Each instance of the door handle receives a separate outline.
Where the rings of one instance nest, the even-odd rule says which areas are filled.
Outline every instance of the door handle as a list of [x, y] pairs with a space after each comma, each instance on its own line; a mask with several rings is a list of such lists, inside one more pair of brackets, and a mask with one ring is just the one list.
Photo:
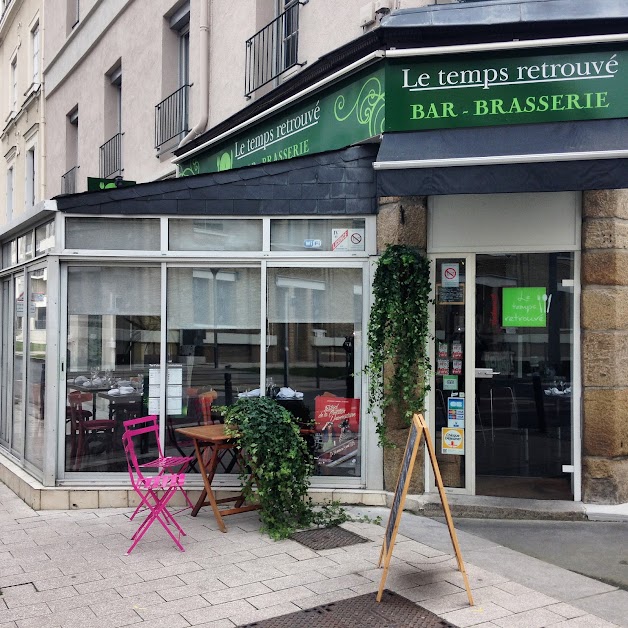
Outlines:
[[475, 378], [479, 379], [486, 378], [491, 378], [495, 375], [502, 374], [499, 372], [495, 371], [491, 368], [475, 368]]

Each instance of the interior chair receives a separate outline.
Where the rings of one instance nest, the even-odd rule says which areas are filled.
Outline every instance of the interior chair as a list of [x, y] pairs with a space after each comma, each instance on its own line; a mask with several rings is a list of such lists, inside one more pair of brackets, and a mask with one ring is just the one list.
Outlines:
[[[124, 430], [125, 433], [131, 433], [136, 436], [139, 435], [142, 443], [149, 441], [152, 436], [155, 440], [158, 455], [155, 459], [139, 464], [139, 467], [143, 469], [157, 469], [159, 475], [176, 473], [185, 474], [195, 460], [195, 455], [171, 456], [166, 456], [163, 451], [159, 435], [158, 417], [155, 415], [148, 416], [130, 419], [123, 422]], [[188, 506], [193, 509], [193, 505], [184, 489], [180, 488]], [[129, 519], [133, 520], [144, 504], [140, 503]]]
[[[217, 418], [217, 414], [212, 412], [212, 405], [218, 394], [213, 390], [196, 394], [194, 389], [188, 389], [192, 394], [188, 401], [188, 414], [185, 420], [177, 422], [173, 416], [167, 416], [167, 425], [169, 440], [182, 456], [191, 456], [195, 459], [190, 463], [189, 471], [196, 470], [196, 460], [190, 452], [194, 452], [194, 445], [193, 441], [177, 434], [176, 427], [186, 427], [208, 425], [222, 422]], [[226, 449], [219, 454], [218, 468], [222, 467], [224, 473], [231, 473], [237, 462], [237, 455], [232, 449]], [[206, 466], [209, 461], [209, 451], [203, 461]]]
[[103, 435], [105, 444], [106, 450], [111, 451], [113, 447], [116, 427], [116, 421], [111, 419], [94, 419], [91, 411], [83, 409], [83, 403], [93, 399], [92, 394], [78, 391], [73, 391], [68, 394], [68, 405], [66, 413], [69, 418], [72, 443], [70, 457], [72, 471], [79, 471], [84, 457], [89, 454], [89, 443], [93, 441], [95, 435]]
[[[174, 473], [165, 471], [153, 476], [144, 476], [136, 454], [133, 438], [150, 432], [154, 429], [151, 425], [134, 429], [130, 427], [121, 435], [132, 486], [140, 498], [140, 504], [138, 508], [144, 507], [149, 510], [147, 516], [132, 536], [132, 543], [126, 553], [127, 557], [129, 555], [154, 522], [158, 521], [181, 551], [185, 551], [179, 540], [185, 533], [174, 517], [175, 513], [170, 513], [166, 507], [178, 489], [184, 491], [185, 473]], [[176, 537], [171, 527], [177, 532]]]

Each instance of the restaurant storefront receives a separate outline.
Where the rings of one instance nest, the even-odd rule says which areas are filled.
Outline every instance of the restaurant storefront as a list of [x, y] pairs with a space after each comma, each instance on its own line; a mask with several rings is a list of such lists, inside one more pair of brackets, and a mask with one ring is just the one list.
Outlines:
[[[176, 428], [221, 420], [218, 407], [231, 404], [240, 396], [270, 395], [301, 421], [316, 428], [310, 444], [316, 461], [312, 485], [323, 490], [381, 488], [381, 461], [372, 427], [365, 423], [363, 366], [366, 358], [365, 336], [373, 257], [375, 253], [374, 175], [371, 167], [371, 183], [352, 199], [343, 215], [304, 215], [305, 205], [298, 200], [293, 208], [272, 217], [251, 207], [264, 185], [285, 189], [282, 181], [254, 181], [247, 171], [248, 210], [244, 216], [204, 212], [208, 187], [224, 185], [225, 173], [135, 186], [121, 213], [111, 208], [124, 189], [59, 197], [45, 224], [5, 242], [2, 279], [3, 457], [46, 486], [72, 489], [125, 488], [129, 479], [120, 438], [123, 420], [148, 414], [159, 415], [162, 440], [169, 454], [189, 453], [191, 445], [177, 437]], [[327, 156], [325, 170], [362, 168], [374, 158], [372, 149], [345, 150]], [[318, 162], [306, 159], [289, 170], [307, 181], [323, 168]], [[224, 464], [218, 483], [227, 486], [237, 483], [238, 465]], [[40, 247], [40, 230], [52, 235]], [[201, 486], [201, 477], [193, 473], [192, 482]], [[225, 208], [234, 200], [222, 199]]]
[[[3, 241], [2, 290], [2, 419], [0, 434], [4, 454], [48, 486], [125, 486], [126, 479], [118, 425], [126, 417], [157, 413], [164, 442], [170, 451], [186, 450], [173, 431], [180, 424], [216, 419], [211, 410], [244, 395], [270, 394], [302, 420], [316, 423], [314, 488], [353, 490], [352, 497], [393, 490], [401, 451], [380, 451], [365, 395], [366, 333], [376, 255], [389, 243], [410, 244], [427, 253], [432, 265], [432, 381], [426, 410], [447, 486], [460, 494], [615, 502], [627, 501], [624, 401], [628, 383], [620, 366], [626, 332], [619, 311], [627, 296], [621, 221], [626, 219], [628, 172], [626, 165], [628, 60], [625, 37], [610, 41], [512, 42], [451, 48], [378, 50], [281, 99], [242, 113], [177, 151], [178, 179], [56, 198], [54, 242], [32, 259], [19, 258], [21, 233]], [[412, 490], [420, 494], [434, 489], [426, 466], [419, 469]], [[402, 446], [408, 429], [389, 418], [389, 435]], [[236, 481], [233, 467], [216, 480], [225, 486]], [[88, 429], [95, 417], [104, 428]]]

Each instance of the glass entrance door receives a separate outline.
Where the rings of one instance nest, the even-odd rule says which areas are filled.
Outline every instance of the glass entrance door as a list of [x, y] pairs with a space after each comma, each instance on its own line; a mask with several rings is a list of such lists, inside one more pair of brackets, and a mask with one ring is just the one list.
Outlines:
[[573, 303], [574, 253], [519, 253], [519, 254], [476, 255], [475, 292], [475, 474], [476, 494], [541, 499], [571, 499], [571, 476], [562, 472], [563, 465], [570, 465], [572, 459]]
[[434, 382], [432, 388], [434, 392], [434, 433], [436, 455], [444, 485], [450, 488], [472, 490], [468, 468], [468, 454], [473, 451], [473, 412], [468, 409], [473, 407], [472, 397], [467, 394], [466, 372], [472, 362], [469, 358], [470, 347], [466, 320], [469, 313], [469, 283], [472, 279], [472, 256], [460, 256], [435, 260], [434, 354], [433, 358]]

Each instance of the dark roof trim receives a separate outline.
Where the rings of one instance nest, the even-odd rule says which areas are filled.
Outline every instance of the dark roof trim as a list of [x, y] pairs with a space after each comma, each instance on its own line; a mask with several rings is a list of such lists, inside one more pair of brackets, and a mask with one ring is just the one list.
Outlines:
[[493, 157], [498, 161], [516, 156], [547, 155], [560, 159], [560, 154], [566, 154], [564, 160], [572, 159], [571, 155], [584, 154], [585, 159], [589, 153], [591, 158], [600, 157], [604, 153], [627, 153], [622, 157], [628, 157], [628, 119], [611, 119], [517, 125], [490, 127], [477, 127], [409, 132], [384, 133], [375, 168], [387, 168], [387, 162], [415, 162], [415, 167], [421, 167], [419, 162], [450, 161], [455, 165], [456, 161], [479, 159], [487, 162]]
[[393, 170], [377, 171], [377, 196], [407, 196], [461, 194], [484, 194], [534, 192], [549, 192], [628, 188], [628, 160], [624, 159], [566, 162], [553, 162], [480, 166], [472, 166], [407, 170]]
[[164, 180], [122, 188], [55, 197], [58, 210], [67, 214], [104, 215], [193, 216], [205, 215], [242, 216], [271, 215], [366, 215], [376, 213], [375, 190], [375, 175], [372, 165], [379, 145], [368, 144], [337, 151], [217, 173]]
[[306, 66], [295, 76], [174, 152], [179, 157], [223, 134], [332, 74], [378, 50], [488, 43], [492, 42], [617, 34], [628, 32], [628, 4], [623, 0], [501, 0], [488, 0], [484, 2], [444, 4], [396, 11], [384, 18], [378, 28], [325, 55], [315, 62]]
[[488, 127], [466, 128], [415, 132], [384, 134], [376, 164], [378, 195], [385, 196], [429, 195], [479, 193], [530, 192], [627, 188], [628, 184], [628, 119], [614, 119]]

